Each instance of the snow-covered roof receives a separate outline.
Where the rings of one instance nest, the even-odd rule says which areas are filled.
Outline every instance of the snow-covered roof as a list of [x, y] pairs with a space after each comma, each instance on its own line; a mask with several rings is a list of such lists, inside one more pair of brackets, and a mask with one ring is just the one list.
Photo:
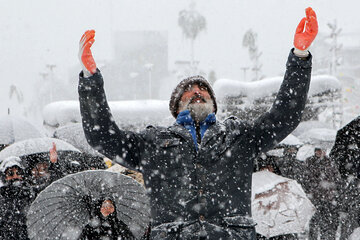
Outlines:
[[[225, 79], [218, 79], [214, 84], [214, 89], [216, 96], [220, 101], [226, 97], [230, 96], [235, 97], [240, 95], [247, 96], [249, 100], [253, 100], [269, 96], [278, 91], [283, 80], [283, 77], [274, 77], [272, 78], [266, 78], [262, 80], [251, 82], [242, 82], [237, 80]], [[309, 96], [315, 95], [329, 90], [335, 91], [341, 89], [341, 83], [336, 77], [328, 75], [319, 75], [317, 76], [312, 76], [309, 92]]]
[[[130, 100], [128, 101], [111, 101], [108, 103], [115, 121], [123, 123], [123, 124], [136, 125], [145, 123], [155, 125], [167, 125], [175, 120], [174, 119], [169, 110], [169, 102], [162, 100]], [[44, 123], [50, 126], [56, 127], [65, 125], [69, 123], [81, 122], [80, 108], [78, 101], [60, 101], [51, 103], [45, 106], [43, 113]]]

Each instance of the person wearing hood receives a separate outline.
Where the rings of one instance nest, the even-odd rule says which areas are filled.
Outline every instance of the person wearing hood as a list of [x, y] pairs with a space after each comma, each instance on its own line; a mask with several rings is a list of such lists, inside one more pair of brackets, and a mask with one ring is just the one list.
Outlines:
[[107, 239], [111, 240], [126, 239], [135, 239], [133, 235], [128, 227], [125, 223], [118, 219], [116, 211], [116, 207], [112, 199], [108, 198], [104, 198], [94, 203], [89, 205], [89, 209], [91, 218], [88, 223], [84, 228], [80, 237], [78, 238], [81, 240], [92, 240]]
[[111, 113], [105, 95], [103, 78], [95, 63], [90, 48], [94, 42], [95, 30], [86, 31], [80, 41], [79, 58], [84, 70], [79, 74], [79, 84], [78, 89], [83, 127], [88, 143], [109, 158], [126, 167], [142, 172], [150, 199], [152, 219], [151, 239], [255, 239], [255, 224], [251, 217], [251, 181], [254, 159], [262, 152], [266, 152], [292, 132], [300, 122], [307, 98], [311, 75], [311, 55], [307, 49], [317, 35], [318, 27], [315, 12], [310, 8], [306, 8], [306, 16], [300, 22], [295, 33], [294, 43], [295, 49], [291, 50], [287, 61], [284, 79], [272, 108], [252, 123], [245, 122], [233, 117], [221, 122], [216, 119], [217, 105], [215, 94], [207, 80], [201, 76], [191, 76], [180, 82], [172, 92], [169, 107], [171, 113], [176, 120], [173, 126], [165, 127], [149, 126], [141, 133], [122, 130], [117, 126]]
[[305, 191], [309, 199], [313, 203], [317, 210], [310, 221], [309, 232], [309, 239], [311, 240], [320, 238], [329, 240], [336, 239], [336, 234], [339, 223], [339, 208], [338, 201], [340, 190], [341, 190], [339, 185], [340, 173], [332, 160], [327, 156], [325, 151], [320, 145], [314, 148], [314, 155], [306, 159], [305, 163], [303, 185]]
[[28, 159], [28, 172], [29, 182], [35, 192], [39, 193], [49, 185], [53, 182], [65, 176], [66, 174], [66, 169], [59, 164], [58, 160], [58, 156], [55, 142], [52, 147], [49, 151], [49, 160], [47, 160], [47, 154], [43, 155], [37, 155], [31, 156], [31, 159]]
[[33, 198], [32, 192], [24, 185], [24, 170], [20, 158], [13, 156], [5, 159], [1, 162], [0, 167], [1, 179], [4, 184], [0, 189], [0, 239], [9, 240], [28, 239], [27, 235], [26, 220], [26, 212]]
[[305, 166], [304, 162], [301, 161], [297, 159], [297, 155], [299, 148], [299, 146], [293, 145], [288, 145], [284, 147], [284, 152], [283, 150], [284, 155], [276, 161], [276, 165], [277, 165], [281, 173], [280, 175], [284, 177], [296, 180], [299, 184], [304, 185], [304, 178]]

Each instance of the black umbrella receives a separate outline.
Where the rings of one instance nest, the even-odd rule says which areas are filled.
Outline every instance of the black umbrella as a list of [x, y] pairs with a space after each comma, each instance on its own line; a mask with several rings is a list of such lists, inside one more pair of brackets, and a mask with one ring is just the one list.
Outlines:
[[76, 160], [81, 164], [81, 165], [84, 170], [101, 169], [105, 169], [106, 165], [104, 161], [104, 156], [91, 147], [87, 142], [83, 129], [82, 124], [80, 123], [76, 123], [64, 126], [56, 129], [53, 135], [54, 138], [60, 139], [70, 144], [78, 149], [83, 153], [81, 157]]
[[73, 124], [64, 126], [59, 128], [55, 130], [54, 135], [53, 133], [54, 138], [57, 138], [69, 143], [77, 148], [83, 152], [96, 156], [104, 157], [104, 156], [91, 147], [88, 143], [85, 136], [82, 125], [81, 123], [75, 123]]
[[[56, 145], [58, 156], [58, 161], [54, 166], [53, 164], [51, 181], [55, 180], [67, 174], [84, 170], [86, 167], [83, 163], [85, 159], [81, 152], [77, 149], [71, 145], [59, 139], [43, 137], [44, 138], [39, 138], [29, 139], [17, 142], [7, 147], [0, 152], [0, 163], [8, 157], [12, 156], [16, 156], [20, 158], [27, 174], [27, 175], [31, 176], [31, 171], [37, 164], [41, 162], [50, 163], [50, 148], [52, 148], [54, 142]], [[31, 182], [31, 185], [38, 185], [38, 183]]]
[[360, 160], [359, 162], [360, 154], [360, 117], [358, 117], [339, 130], [337, 132], [336, 136], [335, 143], [330, 153], [330, 157], [334, 160], [339, 167], [339, 170], [343, 178], [347, 178], [347, 176], [351, 175], [355, 176], [359, 175], [360, 167]]
[[34, 138], [21, 141], [12, 144], [1, 151], [0, 152], [0, 162], [6, 158], [12, 156], [16, 156], [20, 157], [35, 154], [48, 153], [54, 141], [58, 152], [73, 152], [82, 153], [70, 144], [58, 139], [52, 138], [43, 137], [41, 138]]
[[136, 238], [143, 236], [150, 220], [150, 212], [149, 201], [143, 186], [131, 178], [121, 174], [102, 170], [95, 170], [93, 171], [87, 171], [69, 175], [54, 182], [39, 194], [30, 207], [27, 217], [28, 234], [31, 239], [77, 239], [86, 225], [90, 221], [89, 198], [93, 202], [108, 198], [113, 199], [116, 207], [116, 211], [118, 219], [125, 223]]

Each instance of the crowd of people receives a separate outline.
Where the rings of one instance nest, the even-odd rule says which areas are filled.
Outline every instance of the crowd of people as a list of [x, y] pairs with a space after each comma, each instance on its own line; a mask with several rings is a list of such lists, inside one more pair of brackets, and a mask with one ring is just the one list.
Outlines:
[[[315, 147], [313, 156], [309, 157], [304, 161], [297, 160], [297, 154], [300, 146], [293, 145], [283, 146], [283, 156], [277, 157], [267, 154], [259, 156], [254, 167], [254, 171], [268, 170], [284, 177], [296, 180], [302, 186], [308, 197], [317, 209], [310, 222], [308, 235], [309, 239], [336, 239], [336, 234], [340, 229], [340, 240], [346, 240], [355, 229], [360, 226], [360, 203], [359, 199], [360, 193], [360, 181], [357, 175], [353, 175], [354, 171], [345, 171], [340, 169], [335, 160], [327, 155], [325, 149], [319, 147]], [[71, 172], [58, 162], [58, 156], [55, 143], [47, 155], [33, 155], [24, 165], [24, 160], [14, 156], [6, 158], [0, 165], [1, 180], [3, 185], [0, 189], [0, 239], [28, 239], [26, 227], [26, 213], [31, 203], [42, 190], [52, 182]], [[90, 213], [102, 220], [95, 225], [87, 224], [80, 239], [98, 239], [97, 237], [109, 231], [115, 234], [126, 236], [131, 239], [131, 232], [114, 214], [114, 206], [109, 198], [94, 206], [90, 207]], [[269, 239], [299, 239], [296, 233], [274, 237]], [[134, 171], [126, 169], [125, 174], [134, 175]], [[258, 234], [256, 239], [267, 239]], [[118, 230], [123, 231], [118, 234]]]
[[[149, 126], [142, 132], [121, 130], [115, 122], [106, 99], [103, 77], [96, 65], [90, 49], [95, 40], [95, 30], [90, 30], [85, 32], [80, 41], [79, 58], [83, 69], [79, 76], [79, 101], [84, 133], [89, 144], [114, 161], [131, 169], [142, 172], [150, 201], [152, 223], [147, 236], [153, 239], [256, 239], [255, 223], [251, 217], [251, 185], [254, 162], [257, 156], [273, 148], [294, 130], [300, 122], [307, 98], [311, 77], [311, 55], [308, 49], [318, 32], [318, 25], [315, 12], [310, 8], [306, 8], [306, 16], [300, 22], [294, 35], [294, 47], [289, 54], [284, 79], [271, 109], [250, 123], [231, 117], [222, 122], [216, 119], [217, 105], [214, 91], [208, 81], [202, 76], [193, 76], [185, 79], [176, 86], [171, 95], [169, 108], [176, 122], [167, 128], [163, 127]], [[266, 168], [280, 175], [298, 180], [317, 210], [310, 223], [309, 232], [310, 239], [333, 239], [341, 221], [342, 239], [346, 239], [359, 222], [358, 183], [358, 175], [348, 174], [343, 175], [334, 160], [326, 156], [324, 149], [316, 148], [313, 156], [302, 163], [295, 159], [297, 149], [292, 146], [286, 149], [284, 159], [258, 158], [258, 169]], [[4, 185], [1, 189], [1, 232], [3, 239], [27, 239], [26, 226], [26, 212], [33, 199], [49, 184], [65, 175], [83, 169], [79, 168], [64, 167], [60, 162], [54, 145], [45, 160], [25, 161], [29, 166], [24, 167], [23, 159], [13, 157], [3, 160], [0, 166]], [[131, 232], [116, 215], [114, 200], [106, 198], [89, 204], [89, 214], [100, 220], [86, 225], [81, 235], [81, 239], [91, 239], [103, 237], [132, 239]], [[297, 239], [296, 233], [283, 236], [277, 236], [272, 239]], [[346, 172], [349, 168], [346, 164], [342, 169]]]
[[[1, 183], [0, 192], [0, 239], [9, 240], [24, 240], [28, 239], [27, 227], [26, 223], [28, 211], [32, 202], [34, 201], [38, 194], [53, 182], [69, 174], [84, 170], [104, 169], [106, 166], [105, 162], [101, 163], [91, 164], [91, 157], [88, 158], [89, 166], [79, 167], [76, 163], [74, 167], [64, 159], [59, 158], [57, 152], [55, 143], [53, 143], [53, 147], [49, 149], [48, 153], [33, 154], [29, 156], [20, 157], [12, 156], [5, 158], [0, 164]], [[96, 205], [89, 201], [89, 206], [88, 210], [91, 216], [98, 216], [101, 221], [95, 226], [88, 223], [80, 239], [99, 239], [99, 236], [108, 236], [110, 231], [111, 236], [132, 236], [125, 224], [116, 218], [116, 212], [110, 198], [103, 201]], [[94, 165], [97, 167], [88, 167]]]
[[55, 143], [49, 151], [48, 158], [36, 154], [26, 160], [23, 160], [16, 156], [11, 156], [3, 160], [0, 165], [1, 181], [3, 185], [0, 189], [0, 209], [1, 213], [0, 218], [0, 233], [1, 239], [27, 239], [26, 222], [26, 213], [31, 203], [42, 190], [52, 182], [64, 176], [65, 172], [64, 170], [58, 162], [58, 157]]
[[[314, 146], [314, 155], [309, 157], [304, 161], [297, 159], [297, 154], [300, 146], [293, 145], [283, 146], [283, 156], [263, 155], [257, 158], [257, 163], [255, 166], [255, 171], [266, 170], [273, 172], [284, 177], [296, 180], [301, 186], [315, 207], [316, 211], [310, 222], [307, 234], [309, 240], [326, 239], [337, 239], [337, 234], [340, 230], [340, 240], [346, 240], [356, 228], [360, 226], [360, 203], [359, 198], [360, 184], [358, 176], [350, 174], [346, 171], [341, 174], [340, 167], [335, 159], [326, 155], [326, 149], [320, 146]], [[290, 236], [279, 236], [273, 239], [298, 239], [298, 235], [294, 234]], [[341, 163], [346, 160], [346, 155], [342, 155]]]

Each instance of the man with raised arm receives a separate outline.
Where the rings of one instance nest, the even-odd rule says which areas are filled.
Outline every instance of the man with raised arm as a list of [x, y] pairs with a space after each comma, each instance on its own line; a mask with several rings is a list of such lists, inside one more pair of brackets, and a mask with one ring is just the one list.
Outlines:
[[275, 101], [271, 109], [253, 122], [248, 123], [232, 117], [222, 122], [216, 120], [217, 105], [215, 95], [210, 85], [203, 76], [192, 76], [181, 81], [174, 90], [171, 96], [169, 108], [176, 121], [173, 125], [166, 128], [150, 126], [140, 133], [121, 130], [115, 123], [106, 99], [103, 78], [94, 61], [90, 48], [94, 42], [95, 31], [86, 31], [80, 41], [80, 50], [79, 55], [83, 70], [80, 74], [79, 86], [80, 106], [84, 131], [89, 144], [111, 159], [122, 165], [142, 172], [151, 202], [152, 224], [151, 239], [255, 239], [255, 225], [251, 218], [251, 181], [253, 169], [253, 162], [259, 153], [269, 150], [294, 130], [299, 124], [306, 101], [311, 77], [311, 55], [307, 50], [319, 31], [315, 12], [310, 8], [306, 8], [306, 16], [300, 22], [295, 32], [294, 47], [290, 52], [286, 66], [287, 70]]

